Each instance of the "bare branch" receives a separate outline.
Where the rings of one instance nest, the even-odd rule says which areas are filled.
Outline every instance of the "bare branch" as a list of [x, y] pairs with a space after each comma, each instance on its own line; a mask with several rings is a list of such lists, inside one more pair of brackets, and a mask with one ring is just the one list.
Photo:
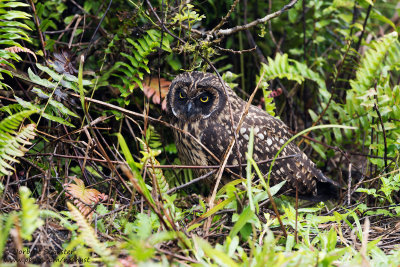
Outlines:
[[253, 27], [259, 24], [265, 23], [274, 18], [279, 16], [284, 12], [293, 7], [298, 1], [299, 0], [292, 0], [289, 4], [285, 5], [281, 10], [275, 12], [264, 17], [253, 21], [247, 24], [238, 26], [232, 28], [219, 30], [216, 33], [217, 37], [219, 35], [230, 35], [236, 33], [236, 32], [245, 30]]
[[230, 16], [233, 11], [237, 5], [239, 1], [240, 0], [235, 0], [235, 1], [231, 6], [230, 10], [229, 11], [226, 15], [226, 16], [222, 18], [222, 19], [219, 23], [215, 28], [211, 30], [211, 34], [218, 30], [220, 28], [225, 24], [227, 20]]

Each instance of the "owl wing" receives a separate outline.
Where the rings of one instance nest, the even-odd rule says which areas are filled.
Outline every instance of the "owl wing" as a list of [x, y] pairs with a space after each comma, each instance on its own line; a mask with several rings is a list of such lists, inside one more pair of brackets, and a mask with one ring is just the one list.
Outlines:
[[[281, 121], [268, 114], [259, 107], [251, 106], [239, 132], [239, 143], [241, 147], [242, 162], [246, 160], [243, 156], [247, 150], [247, 146], [251, 127], [253, 127], [254, 137], [254, 141], [253, 156], [254, 160], [259, 161], [273, 158], [282, 146], [292, 137], [287, 126]], [[279, 157], [294, 156], [294, 157], [275, 161], [271, 175], [271, 185], [287, 180], [285, 188], [290, 189], [298, 189], [299, 194], [314, 197], [320, 194], [322, 190], [318, 189], [318, 183], [328, 183], [337, 186], [337, 184], [324, 176], [321, 171], [316, 168], [314, 163], [299, 149], [294, 142], [290, 142], [281, 152]], [[270, 164], [260, 164], [260, 170], [265, 174], [268, 172]]]

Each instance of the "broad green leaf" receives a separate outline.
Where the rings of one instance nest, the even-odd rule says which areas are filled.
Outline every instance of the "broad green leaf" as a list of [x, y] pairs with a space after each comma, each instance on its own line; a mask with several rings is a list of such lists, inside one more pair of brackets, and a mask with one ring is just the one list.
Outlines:
[[243, 211], [234, 225], [229, 235], [232, 238], [234, 238], [242, 228], [245, 224], [251, 220], [255, 214], [250, 207], [251, 206], [247, 206]]

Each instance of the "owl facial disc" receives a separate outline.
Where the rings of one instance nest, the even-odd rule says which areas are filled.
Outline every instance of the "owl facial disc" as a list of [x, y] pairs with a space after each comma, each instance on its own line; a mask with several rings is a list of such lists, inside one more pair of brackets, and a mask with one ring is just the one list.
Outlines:
[[221, 86], [218, 86], [220, 83], [216, 76], [207, 73], [197, 72], [192, 72], [191, 75], [185, 73], [178, 76], [172, 81], [167, 98], [167, 108], [176, 118], [188, 121], [194, 121], [202, 119], [206, 119], [219, 112], [225, 106], [226, 98], [225, 94], [220, 90]]

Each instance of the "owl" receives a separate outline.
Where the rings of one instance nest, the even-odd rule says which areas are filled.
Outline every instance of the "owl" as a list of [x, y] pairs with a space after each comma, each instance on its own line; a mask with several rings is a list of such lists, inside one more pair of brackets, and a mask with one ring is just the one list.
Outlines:
[[[247, 103], [237, 95], [226, 83], [227, 95], [220, 81], [216, 75], [196, 71], [180, 74], [171, 83], [167, 97], [167, 111], [172, 125], [181, 130], [173, 129], [175, 142], [180, 159], [185, 165], [207, 166], [219, 164], [209, 152], [211, 152], [221, 161], [235, 133], [232, 131], [228, 99], [229, 98], [233, 115], [234, 130], [236, 128]], [[285, 184], [281, 190], [295, 192], [297, 186], [299, 196], [307, 199], [324, 200], [331, 197], [337, 186], [335, 182], [325, 177], [315, 165], [292, 141], [283, 150], [279, 156], [297, 155], [298, 156], [275, 161], [270, 178], [270, 186], [285, 180]], [[239, 154], [234, 146], [228, 158], [227, 165], [238, 165], [240, 158], [242, 165], [247, 162], [245, 153], [247, 152], [251, 128], [253, 128], [254, 137], [253, 158], [256, 162], [265, 160], [272, 159], [281, 147], [291, 136], [289, 129], [282, 121], [270, 115], [258, 107], [251, 105], [238, 133], [237, 138]], [[271, 163], [258, 164], [262, 174], [267, 174]], [[210, 169], [195, 169], [194, 173], [198, 176], [208, 173]], [[245, 167], [240, 174], [238, 167], [230, 169], [245, 178]], [[229, 172], [223, 175], [225, 183], [229, 178]]]

